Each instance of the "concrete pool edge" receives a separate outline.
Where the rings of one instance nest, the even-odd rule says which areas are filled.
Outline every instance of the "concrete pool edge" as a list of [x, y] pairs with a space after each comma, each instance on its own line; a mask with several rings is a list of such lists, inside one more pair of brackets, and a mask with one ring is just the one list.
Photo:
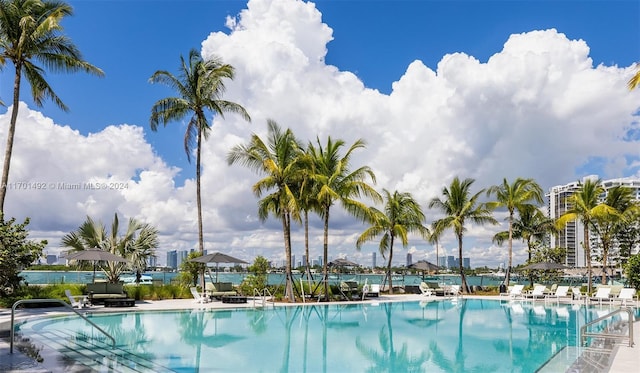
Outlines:
[[[179, 299], [177, 300], [143, 301], [136, 302], [136, 306], [126, 308], [94, 307], [86, 310], [88, 312], [95, 313], [151, 311], [172, 311], [190, 309], [209, 309], [213, 310], [226, 309], [253, 308], [253, 301], [249, 300], [244, 304], [233, 304], [218, 302], [214, 302], [202, 304], [194, 302], [193, 299]], [[36, 373], [53, 371], [43, 365], [36, 362], [31, 358], [15, 350], [13, 354], [9, 354], [9, 344], [8, 339], [0, 338], [0, 370], [4, 372], [19, 373], [32, 372]], [[619, 346], [611, 361], [608, 372], [625, 372], [634, 371], [640, 364], [640, 355], [638, 351], [640, 340], [640, 321], [635, 321], [633, 325], [634, 331], [634, 346], [630, 347], [626, 345]], [[373, 298], [362, 301], [354, 301], [323, 303], [312, 302], [302, 303], [276, 303], [275, 306], [289, 306], [338, 304], [345, 304], [395, 302], [412, 302], [426, 300], [426, 296], [413, 294], [395, 294], [393, 295], [382, 295], [378, 298]], [[24, 311], [16, 315], [16, 322], [25, 318], [54, 316], [60, 314], [68, 314], [68, 312], [61, 312], [54, 309], [30, 309], [27, 316]], [[0, 309], [0, 332], [10, 330], [11, 309]], [[482, 296], [464, 295], [465, 299], [485, 299], [505, 301], [504, 297], [492, 296]], [[446, 299], [441, 296], [435, 299]], [[270, 302], [266, 307], [271, 307]]]

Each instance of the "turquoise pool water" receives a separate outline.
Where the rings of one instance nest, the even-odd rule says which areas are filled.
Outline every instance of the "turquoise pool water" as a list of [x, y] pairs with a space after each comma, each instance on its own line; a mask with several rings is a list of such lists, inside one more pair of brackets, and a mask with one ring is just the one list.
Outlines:
[[111, 351], [105, 337], [77, 316], [70, 316], [33, 320], [20, 324], [18, 332], [29, 337], [35, 346], [49, 346], [57, 349], [56, 359], [70, 365], [75, 361], [105, 372], [124, 372], [135, 365], [136, 371], [213, 372], [361, 372], [375, 371], [394, 372], [534, 372], [555, 356], [573, 362], [576, 349], [565, 349], [566, 346], [577, 346], [580, 327], [610, 309], [577, 307], [569, 305], [548, 305], [525, 302], [508, 303], [492, 300], [463, 299], [426, 302], [371, 302], [363, 304], [295, 306], [258, 309], [200, 310], [173, 312], [134, 312], [90, 315], [90, 319], [115, 337], [117, 347]]

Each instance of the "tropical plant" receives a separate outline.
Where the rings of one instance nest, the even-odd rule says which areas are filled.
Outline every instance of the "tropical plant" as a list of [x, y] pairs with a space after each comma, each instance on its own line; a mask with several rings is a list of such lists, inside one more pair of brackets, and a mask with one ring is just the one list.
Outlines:
[[261, 291], [267, 287], [268, 283], [268, 274], [269, 264], [266, 258], [262, 256], [256, 256], [252, 265], [248, 267], [248, 271], [250, 274], [246, 276], [240, 285], [239, 288], [242, 294], [250, 296], [253, 296], [254, 289]]
[[466, 223], [469, 221], [476, 224], [497, 224], [497, 221], [493, 218], [491, 210], [485, 205], [478, 202], [480, 195], [486, 191], [482, 190], [472, 195], [470, 189], [475, 180], [468, 178], [462, 181], [456, 176], [448, 187], [442, 188], [443, 200], [437, 197], [432, 199], [429, 204], [429, 208], [436, 208], [446, 215], [434, 223], [434, 234], [440, 237], [444, 230], [452, 229], [458, 241], [459, 271], [461, 278], [461, 288], [464, 293], [468, 293], [469, 291], [466, 281], [463, 265], [463, 239], [466, 228]]
[[420, 206], [410, 193], [394, 191], [392, 195], [387, 189], [383, 189], [383, 198], [385, 201], [384, 210], [381, 211], [371, 206], [367, 220], [370, 225], [358, 238], [356, 242], [357, 249], [360, 250], [363, 244], [380, 236], [379, 250], [384, 259], [388, 252], [388, 262], [386, 272], [386, 276], [388, 280], [390, 294], [393, 294], [393, 289], [391, 271], [394, 243], [397, 238], [406, 249], [408, 245], [410, 233], [418, 233], [423, 239], [429, 239], [429, 232], [428, 228], [424, 226], [425, 216]]
[[508, 264], [505, 279], [505, 285], [509, 286], [511, 270], [512, 270], [513, 250], [513, 226], [516, 214], [521, 210], [543, 204], [543, 192], [541, 187], [532, 179], [517, 178], [514, 182], [510, 183], [504, 178], [502, 184], [490, 187], [487, 191], [487, 196], [494, 195], [497, 200], [487, 203], [487, 207], [493, 210], [502, 207], [508, 211]]
[[340, 150], [346, 143], [342, 140], [333, 141], [329, 136], [324, 149], [317, 137], [317, 147], [310, 143], [306, 151], [313, 161], [313, 178], [318, 191], [316, 198], [324, 227], [323, 240], [323, 279], [325, 300], [329, 295], [328, 276], [328, 240], [330, 212], [332, 206], [339, 201], [345, 210], [352, 215], [363, 220], [368, 212], [367, 205], [353, 198], [364, 197], [370, 198], [375, 202], [381, 202], [381, 196], [366, 181], [368, 177], [375, 183], [375, 173], [367, 166], [363, 166], [351, 171], [351, 157], [353, 152], [366, 146], [364, 140], [360, 139], [353, 143], [347, 150], [344, 155], [340, 155]]
[[296, 187], [300, 185], [303, 173], [303, 158], [300, 144], [290, 129], [283, 131], [275, 121], [268, 120], [268, 138], [267, 143], [254, 133], [247, 145], [235, 145], [228, 154], [227, 159], [229, 165], [238, 163], [255, 171], [264, 176], [252, 188], [255, 195], [259, 198], [267, 191], [273, 191], [258, 202], [258, 216], [263, 222], [271, 212], [281, 220], [283, 232], [286, 260], [286, 273], [285, 296], [289, 301], [294, 302], [291, 256], [291, 219], [299, 220], [299, 212], [298, 201], [294, 192]]
[[[190, 163], [191, 153], [195, 149], [196, 157], [196, 195], [198, 234], [198, 244], [200, 255], [204, 254], [203, 222], [202, 213], [201, 186], [201, 154], [204, 140], [208, 139], [211, 128], [206, 114], [210, 111], [224, 119], [224, 113], [236, 113], [241, 115], [245, 120], [250, 121], [250, 117], [246, 110], [239, 104], [222, 99], [225, 89], [224, 79], [233, 79], [235, 74], [234, 69], [231, 65], [223, 63], [221, 59], [215, 56], [208, 60], [204, 60], [196, 50], [192, 49], [189, 54], [189, 60], [185, 61], [184, 56], [180, 57], [181, 63], [178, 76], [163, 70], [156, 71], [149, 80], [152, 83], [162, 83], [176, 90], [178, 97], [169, 97], [158, 100], [151, 109], [150, 126], [153, 131], [157, 130], [160, 125], [166, 126], [169, 122], [179, 121], [190, 115], [184, 138], [184, 148]], [[204, 288], [204, 272], [200, 272], [201, 284]]]
[[590, 241], [590, 232], [594, 228], [596, 221], [596, 215], [604, 216], [615, 212], [615, 210], [603, 203], [599, 202], [600, 198], [605, 192], [600, 179], [587, 179], [583, 182], [579, 182], [577, 191], [568, 197], [567, 202], [571, 207], [562, 215], [556, 220], [556, 227], [563, 230], [568, 222], [578, 220], [582, 222], [584, 229], [583, 244], [588, 272], [588, 292], [591, 293], [592, 289], [592, 265]]
[[186, 287], [197, 286], [199, 274], [204, 271], [205, 264], [191, 261], [193, 259], [201, 256], [200, 252], [190, 252], [187, 256], [187, 260], [183, 260], [180, 266], [180, 272], [179, 276], [181, 284]]
[[12, 106], [0, 188], [0, 211], [4, 211], [4, 207], [19, 106], [21, 85], [23, 74], [31, 88], [31, 95], [36, 106], [41, 107], [48, 97], [61, 109], [67, 111], [67, 107], [44, 78], [45, 67], [57, 72], [73, 72], [82, 71], [99, 76], [103, 75], [103, 71], [83, 60], [80, 52], [68, 37], [62, 34], [63, 29], [61, 22], [65, 16], [72, 16], [72, 8], [65, 2], [32, 0], [0, 0], [0, 63], [11, 62], [15, 69]]
[[636, 254], [631, 256], [625, 266], [625, 274], [627, 278], [627, 285], [636, 289], [640, 289], [640, 254]]
[[633, 189], [622, 186], [616, 186], [609, 189], [603, 203], [612, 209], [603, 209], [601, 214], [594, 215], [594, 227], [595, 233], [600, 237], [601, 255], [601, 259], [603, 267], [601, 282], [603, 284], [607, 284], [607, 278], [608, 258], [614, 242], [617, 231], [623, 227], [627, 210], [633, 207]]
[[42, 249], [48, 244], [46, 240], [39, 241], [28, 240], [29, 233], [26, 228], [30, 221], [27, 217], [22, 224], [16, 224], [15, 218], [5, 221], [2, 212], [0, 212], [0, 298], [13, 293], [20, 287], [20, 283], [23, 279], [19, 274], [21, 270], [28, 266], [42, 256]]
[[615, 239], [618, 249], [615, 259], [623, 268], [630, 257], [631, 257], [633, 248], [640, 244], [640, 207], [636, 201], [633, 202], [633, 207], [626, 210], [624, 214], [625, 218], [619, 229], [616, 230]]
[[109, 283], [118, 283], [120, 274], [128, 269], [133, 270], [138, 274], [146, 268], [147, 259], [155, 255], [155, 251], [159, 245], [157, 229], [150, 225], [130, 218], [124, 234], [120, 236], [120, 225], [117, 213], [115, 213], [111, 227], [111, 231], [107, 232], [105, 225], [101, 222], [97, 222], [88, 216], [78, 229], [62, 237], [60, 246], [70, 248], [72, 252], [93, 249], [104, 250], [127, 259], [128, 263], [108, 262], [102, 267]]

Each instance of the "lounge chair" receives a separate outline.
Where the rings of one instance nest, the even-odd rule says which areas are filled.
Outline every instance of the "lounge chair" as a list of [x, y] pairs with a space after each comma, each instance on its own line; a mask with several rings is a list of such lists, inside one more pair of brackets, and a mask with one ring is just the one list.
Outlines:
[[527, 294], [527, 298], [531, 298], [534, 302], [536, 299], [543, 299], [545, 298], [546, 286], [542, 285], [535, 285], [533, 291], [529, 294]]
[[450, 285], [448, 289], [447, 290], [447, 294], [451, 295], [452, 296], [457, 297], [462, 295], [461, 289], [461, 285]]
[[556, 289], [555, 293], [546, 295], [545, 297], [545, 301], [548, 301], [554, 299], [559, 303], [560, 299], [563, 298], [568, 299], [569, 297], [568, 293], [569, 289], [569, 286], [558, 286]]
[[584, 297], [585, 303], [587, 298], [587, 297], [581, 293], [581, 288], [578, 286], [571, 288], [573, 300], [582, 300]]
[[519, 299], [523, 299], [523, 294], [522, 292], [524, 288], [524, 285], [520, 284], [516, 284], [518, 285], [513, 285], [510, 289], [508, 293], [501, 293], [500, 295], [501, 297], [506, 296], [511, 300]]
[[421, 292], [422, 295], [431, 297], [429, 296], [435, 295], [433, 289], [428, 286], [427, 283], [423, 282], [421, 282], [419, 286], [419, 288]]
[[604, 301], [610, 304], [612, 299], [610, 297], [611, 287], [599, 286], [595, 294], [591, 296], [590, 301], [598, 301], [599, 305], [602, 305], [603, 300]]
[[71, 306], [74, 308], [84, 308], [88, 307], [89, 303], [87, 295], [83, 295], [75, 296], [77, 295], [72, 295], [70, 290], [69, 289], [65, 289], [65, 293], [70, 302]]
[[367, 297], [379, 297], [380, 291], [380, 285], [378, 284], [368, 284], [368, 279], [365, 279], [365, 283], [362, 290], [362, 300], [364, 300], [366, 296]]
[[619, 301], [621, 306], [627, 306], [627, 302], [631, 302], [631, 306], [636, 304], [638, 300], [638, 296], [636, 294], [636, 289], [634, 288], [624, 288], [619, 291], [620, 292], [616, 298], [614, 298], [614, 302]]
[[339, 289], [342, 295], [348, 300], [353, 300], [354, 298], [358, 298], [359, 292], [359, 287], [357, 282], [355, 281], [342, 281], [340, 284]]
[[195, 302], [203, 304], [204, 303], [208, 303], [210, 298], [205, 295], [201, 294], [198, 292], [196, 287], [191, 287], [190, 290], [191, 293], [195, 301]]

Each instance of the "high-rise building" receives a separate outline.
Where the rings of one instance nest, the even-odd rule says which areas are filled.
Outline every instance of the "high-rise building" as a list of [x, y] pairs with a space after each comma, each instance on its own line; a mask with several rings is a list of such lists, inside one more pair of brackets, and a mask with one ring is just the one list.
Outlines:
[[406, 266], [409, 267], [412, 263], [412, 255], [411, 253], [407, 253], [406, 258]]
[[372, 252], [372, 268], [375, 268], [377, 266], [376, 261], [376, 252]]
[[445, 256], [440, 256], [442, 257], [438, 257], [437, 261], [437, 265], [443, 269], [444, 269], [448, 268], [447, 261], [447, 257]]
[[179, 268], [178, 267], [177, 259], [178, 257], [177, 252], [176, 250], [172, 250], [167, 252], [167, 267], [175, 269]]
[[58, 258], [57, 255], [53, 254], [48, 254], [46, 257], [46, 263], [49, 264], [53, 264], [57, 263]]
[[[559, 247], [566, 248], [567, 252], [565, 264], [572, 267], [587, 267], [585, 253], [583, 248], [584, 234], [584, 226], [578, 219], [567, 223], [565, 227], [555, 236], [550, 237], [549, 244], [552, 248]], [[576, 181], [565, 185], [561, 185], [552, 187], [547, 195], [548, 201], [548, 207], [547, 216], [552, 219], [557, 219], [572, 208], [569, 202], [568, 197], [575, 193], [586, 180], [598, 180], [598, 175], [590, 175], [583, 178], [581, 182]], [[621, 178], [601, 181], [605, 192], [600, 198], [603, 201], [608, 190], [616, 186], [623, 186], [633, 189], [633, 196], [635, 200], [640, 200], [640, 179], [632, 178]], [[590, 232], [589, 244], [592, 253], [591, 257], [595, 258], [599, 256], [599, 251], [598, 238], [594, 232]], [[637, 245], [632, 251], [632, 255], [638, 252]], [[599, 264], [597, 263], [592, 260], [592, 264]]]
[[470, 262], [470, 258], [466, 257], [467, 258], [463, 258], [463, 267], [469, 269], [471, 268]]

